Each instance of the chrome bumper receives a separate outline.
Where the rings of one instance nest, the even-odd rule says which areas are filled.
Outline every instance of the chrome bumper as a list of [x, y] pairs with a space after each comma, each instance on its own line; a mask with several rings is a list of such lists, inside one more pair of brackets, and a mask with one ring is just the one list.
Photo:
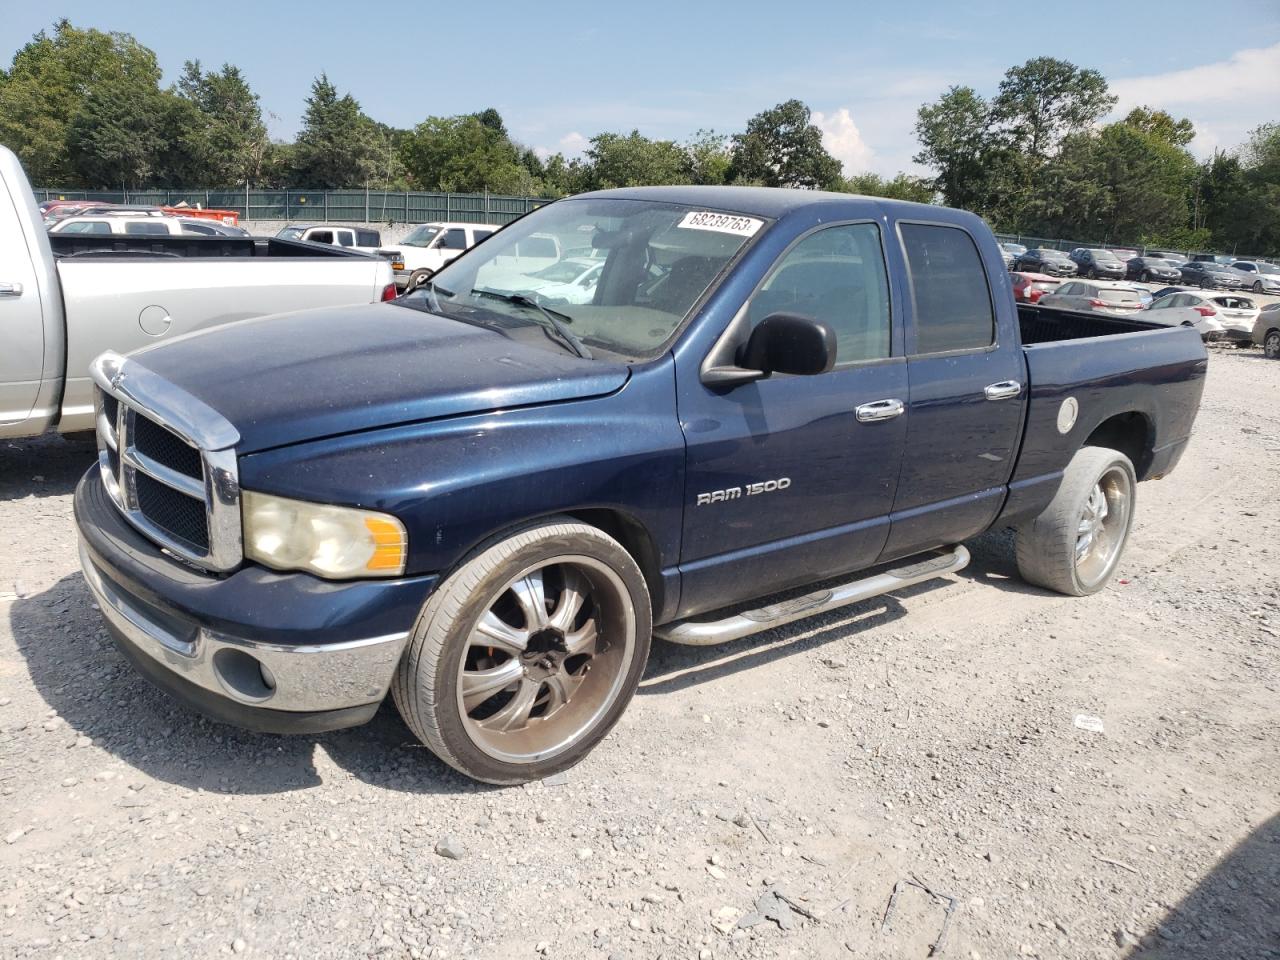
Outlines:
[[381, 701], [385, 696], [409, 634], [402, 633], [313, 646], [269, 644], [226, 635], [170, 617], [129, 596], [98, 570], [83, 542], [78, 549], [85, 579], [106, 621], [138, 651], [171, 673], [209, 692], [247, 706], [302, 713], [332, 711]]

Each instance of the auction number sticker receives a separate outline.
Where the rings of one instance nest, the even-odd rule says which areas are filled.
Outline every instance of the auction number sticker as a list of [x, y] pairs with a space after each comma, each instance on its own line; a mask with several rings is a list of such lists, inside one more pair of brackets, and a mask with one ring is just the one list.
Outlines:
[[676, 226], [682, 228], [714, 231], [746, 237], [752, 236], [763, 226], [763, 221], [751, 217], [711, 212], [696, 212], [688, 212]]

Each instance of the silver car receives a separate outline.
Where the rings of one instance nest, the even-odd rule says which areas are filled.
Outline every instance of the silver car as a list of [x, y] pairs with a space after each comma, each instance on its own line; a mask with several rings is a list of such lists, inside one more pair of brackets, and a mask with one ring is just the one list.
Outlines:
[[1039, 302], [1041, 306], [1067, 310], [1100, 314], [1114, 317], [1133, 318], [1140, 314], [1144, 305], [1138, 290], [1130, 286], [1102, 281], [1071, 280], [1062, 284], [1057, 290], [1042, 297]]
[[1244, 280], [1254, 293], [1280, 293], [1280, 267], [1264, 261], [1234, 261], [1231, 266], [1235, 269], [1250, 275]]
[[1270, 359], [1280, 360], [1280, 303], [1274, 303], [1268, 305], [1261, 310], [1253, 328], [1252, 339], [1254, 343], [1261, 346], [1266, 357]]

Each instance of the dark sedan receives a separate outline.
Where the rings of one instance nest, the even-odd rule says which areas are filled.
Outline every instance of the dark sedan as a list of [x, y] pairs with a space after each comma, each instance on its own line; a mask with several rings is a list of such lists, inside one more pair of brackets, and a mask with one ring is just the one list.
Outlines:
[[1239, 289], [1245, 286], [1245, 275], [1230, 267], [1211, 260], [1197, 260], [1183, 264], [1180, 270], [1183, 282], [1203, 288], [1214, 288], [1230, 290]]
[[1060, 277], [1073, 276], [1077, 273], [1077, 267], [1064, 252], [1052, 249], [1036, 248], [1025, 252], [1017, 257], [1011, 269], [1017, 271], [1039, 273]]
[[1182, 276], [1179, 267], [1165, 259], [1147, 256], [1139, 256], [1128, 260], [1126, 264], [1126, 279], [1137, 280], [1144, 282], [1175, 282], [1180, 280]]
[[1078, 248], [1070, 253], [1070, 259], [1077, 265], [1079, 276], [1091, 279], [1119, 279], [1126, 276], [1126, 265], [1110, 250], [1099, 248]]

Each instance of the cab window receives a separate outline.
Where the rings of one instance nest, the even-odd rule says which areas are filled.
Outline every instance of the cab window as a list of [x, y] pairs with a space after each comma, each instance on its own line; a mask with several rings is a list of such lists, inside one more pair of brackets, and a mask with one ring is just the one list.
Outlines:
[[801, 314], [829, 324], [837, 336], [836, 365], [889, 357], [891, 325], [887, 275], [878, 226], [868, 223], [833, 226], [808, 235], [783, 255], [752, 299], [747, 312], [752, 327], [770, 314], [780, 312]]
[[441, 249], [454, 250], [465, 250], [467, 246], [465, 231], [460, 228], [451, 228], [445, 231], [437, 246]]
[[985, 348], [994, 343], [995, 317], [985, 272], [974, 240], [966, 231], [955, 227], [927, 224], [902, 223], [900, 228], [904, 252], [908, 263], [914, 310], [916, 353], [923, 354]]
[[169, 235], [169, 230], [166, 224], [143, 219], [129, 221], [125, 223], [124, 232], [131, 235]]

